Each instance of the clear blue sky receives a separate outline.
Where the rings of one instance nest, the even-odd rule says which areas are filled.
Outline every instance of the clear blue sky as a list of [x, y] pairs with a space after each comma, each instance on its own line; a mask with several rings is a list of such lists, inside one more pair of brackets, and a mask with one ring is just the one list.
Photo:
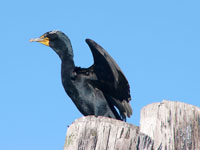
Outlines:
[[76, 66], [88, 67], [93, 64], [93, 59], [90, 50], [85, 42], [85, 38], [90, 38], [94, 40], [104, 47], [120, 66], [130, 83], [132, 99], [131, 103], [134, 112], [132, 117], [127, 121], [132, 124], [139, 125], [140, 113], [141, 108], [146, 105], [155, 102], [160, 102], [164, 99], [180, 101], [198, 106], [200, 106], [200, 16], [199, 1], [174, 0], [162, 1], [158, 0], [130, 1], [102, 0], [96, 3], [92, 0], [76, 1], [69, 0], [53, 1], [46, 1], [36, 0], [32, 1], [18, 0], [15, 1], [7, 0], [1, 2], [0, 7], [1, 32], [0, 41], [1, 45], [0, 58], [0, 149], [5, 150], [59, 150], [63, 149], [67, 127], [77, 118], [82, 116], [72, 102], [65, 93], [61, 83], [60, 66], [60, 62], [59, 58], [50, 48], [38, 43], [28, 43], [30, 38], [37, 37], [48, 31], [55, 29], [61, 30], [68, 35], [71, 40], [74, 51]]

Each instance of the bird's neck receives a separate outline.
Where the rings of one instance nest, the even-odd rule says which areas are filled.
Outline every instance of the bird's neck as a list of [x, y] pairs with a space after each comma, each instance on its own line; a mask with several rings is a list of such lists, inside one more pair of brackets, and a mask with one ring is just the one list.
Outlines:
[[[70, 96], [73, 101], [74, 97], [73, 91], [76, 92], [76, 90], [74, 89], [76, 89], [73, 83], [73, 72], [75, 67], [74, 63], [73, 58], [70, 58], [62, 60], [61, 69], [61, 73], [62, 83], [66, 92], [68, 95], [69, 96]], [[73, 89], [75, 90], [72, 90]]]
[[65, 50], [61, 51], [64, 52], [60, 55], [59, 55], [61, 59], [62, 62], [61, 67], [61, 72], [62, 82], [65, 88], [66, 84], [71, 84], [71, 80], [75, 66], [73, 58], [73, 53], [69, 54], [69, 52], [68, 54], [69, 50]]
[[72, 56], [65, 56], [65, 57], [60, 60], [62, 60], [61, 69], [62, 79], [64, 76], [67, 77], [71, 78], [72, 73], [74, 70], [75, 66], [74, 61]]
[[60, 49], [54, 48], [52, 49], [57, 53], [60, 58], [62, 63], [61, 68], [61, 73], [64, 74], [68, 75], [73, 69], [74, 71], [75, 66], [73, 58], [73, 52], [70, 41], [67, 41], [66, 46], [60, 47], [58, 48]]
[[71, 59], [72, 61], [73, 59], [73, 52], [72, 47], [63, 47], [58, 49], [54, 48], [53, 48], [56, 53], [57, 53], [61, 60], [62, 61], [64, 62]]

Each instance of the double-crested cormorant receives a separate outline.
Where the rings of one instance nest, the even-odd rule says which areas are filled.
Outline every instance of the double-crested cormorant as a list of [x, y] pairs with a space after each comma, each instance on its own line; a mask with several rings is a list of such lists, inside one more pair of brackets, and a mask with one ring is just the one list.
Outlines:
[[[85, 68], [75, 67], [73, 59], [73, 52], [70, 40], [63, 32], [59, 31], [51, 31], [42, 35], [41, 37], [29, 40], [32, 41], [39, 42], [43, 44], [52, 48], [59, 56], [62, 62], [61, 67], [61, 71], [62, 83], [66, 92], [81, 113], [86, 116], [88, 115], [103, 116], [109, 117], [117, 119], [126, 121], [126, 117], [130, 117], [132, 114], [132, 110], [131, 106], [129, 102], [131, 98], [129, 86], [128, 82], [126, 78], [119, 67], [113, 59], [102, 47], [92, 40], [86, 38], [86, 42], [89, 46], [93, 55], [94, 60], [94, 64], [89, 68]], [[118, 110], [117, 112], [116, 107]]]

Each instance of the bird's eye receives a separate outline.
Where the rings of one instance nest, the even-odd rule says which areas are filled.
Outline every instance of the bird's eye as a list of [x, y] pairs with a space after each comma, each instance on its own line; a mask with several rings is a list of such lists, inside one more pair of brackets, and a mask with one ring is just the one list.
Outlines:
[[57, 35], [55, 34], [50, 34], [49, 37], [51, 40], [55, 40], [57, 37]]

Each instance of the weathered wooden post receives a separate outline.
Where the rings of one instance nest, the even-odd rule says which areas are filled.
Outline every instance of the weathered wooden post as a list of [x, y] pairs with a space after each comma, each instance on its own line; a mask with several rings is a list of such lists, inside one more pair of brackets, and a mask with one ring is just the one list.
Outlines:
[[162, 150], [200, 150], [200, 108], [191, 105], [178, 102], [166, 101], [162, 101], [164, 102], [151, 104], [144, 107], [141, 111], [141, 116], [140, 127], [135, 126], [121, 121], [104, 117], [99, 117], [89, 116], [78, 119], [68, 128], [67, 135], [64, 147], [64, 150]]
[[154, 145], [153, 140], [149, 137], [139, 132], [139, 127], [120, 121], [113, 119], [102, 117], [86, 116], [88, 117], [83, 117], [77, 120], [68, 128], [67, 135], [65, 143], [64, 150], [133, 150], [137, 149], [140, 150], [152, 150]]
[[155, 144], [155, 148], [160, 146], [160, 142], [161, 143], [164, 150], [200, 150], [200, 108], [195, 106], [179, 102], [168, 101], [164, 100], [164, 101], [160, 103], [156, 103], [148, 105], [141, 110], [140, 131], [148, 135], [154, 140]]

